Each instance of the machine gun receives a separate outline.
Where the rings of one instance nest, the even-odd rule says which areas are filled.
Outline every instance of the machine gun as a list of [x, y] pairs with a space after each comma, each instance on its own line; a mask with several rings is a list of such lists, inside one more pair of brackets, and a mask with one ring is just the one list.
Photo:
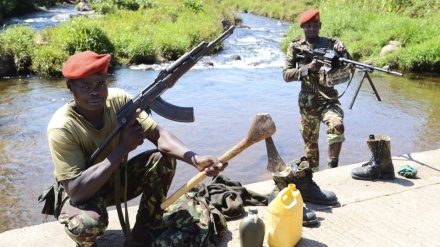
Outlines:
[[179, 78], [187, 72], [204, 56], [212, 51], [216, 46], [222, 42], [233, 33], [234, 26], [231, 26], [213, 41], [209, 43], [202, 41], [197, 47], [181, 56], [181, 57], [159, 73], [156, 79], [140, 93], [128, 102], [116, 113], [117, 125], [115, 129], [111, 133], [100, 145], [87, 162], [89, 167], [103, 149], [128, 122], [138, 108], [147, 112], [150, 113], [151, 110], [164, 117], [173, 121], [188, 122], [194, 122], [194, 115], [192, 107], [181, 107], [173, 105], [167, 102], [160, 97], [167, 89], [172, 88]]
[[378, 100], [378, 101], [382, 101], [377, 91], [369, 74], [376, 70], [397, 76], [403, 76], [403, 74], [398, 72], [393, 71], [390, 69], [386, 69], [380, 68], [370, 65], [358, 62], [342, 57], [336, 52], [334, 50], [322, 48], [312, 50], [308, 49], [302, 49], [298, 47], [293, 47], [300, 53], [297, 57], [304, 58], [311, 57], [321, 61], [325, 64], [323, 66], [325, 71], [328, 71], [333, 68], [344, 67], [350, 64], [354, 66], [354, 67], [363, 71], [363, 76], [354, 96], [350, 105], [349, 109], [353, 109], [352, 108], [365, 78], [367, 78]]

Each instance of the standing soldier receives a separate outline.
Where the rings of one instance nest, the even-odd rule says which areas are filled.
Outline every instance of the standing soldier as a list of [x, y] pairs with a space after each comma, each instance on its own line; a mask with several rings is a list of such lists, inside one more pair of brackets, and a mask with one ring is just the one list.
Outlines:
[[301, 15], [299, 21], [300, 27], [304, 30], [304, 39], [295, 40], [289, 44], [285, 64], [283, 71], [283, 77], [286, 82], [297, 81], [301, 81], [301, 90], [299, 94], [298, 102], [300, 110], [300, 129], [305, 145], [305, 154], [313, 171], [319, 171], [319, 150], [318, 143], [320, 126], [321, 122], [325, 123], [328, 127], [327, 131], [328, 153], [327, 168], [334, 168], [338, 166], [338, 161], [342, 143], [344, 140], [343, 110], [341, 109], [337, 90], [331, 86], [327, 86], [325, 75], [322, 69], [323, 62], [310, 56], [303, 55], [298, 51], [322, 48], [327, 49], [332, 49], [342, 57], [348, 58], [349, 56], [343, 43], [334, 39], [319, 36], [319, 32], [321, 28], [320, 13], [318, 10], [308, 10]]

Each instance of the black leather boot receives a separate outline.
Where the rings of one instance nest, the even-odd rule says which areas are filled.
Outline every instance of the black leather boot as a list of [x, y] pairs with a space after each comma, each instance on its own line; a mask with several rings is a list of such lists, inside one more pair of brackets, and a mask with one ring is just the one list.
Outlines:
[[301, 193], [302, 197], [305, 202], [308, 202], [321, 205], [333, 205], [337, 204], [337, 198], [334, 192], [323, 190], [322, 191], [313, 179], [313, 172], [309, 165], [309, 164], [305, 157], [303, 157], [301, 162], [297, 165], [297, 171], [293, 173], [294, 179], [294, 183], [296, 187]]
[[383, 135], [370, 135], [368, 141], [367, 139], [367, 144], [372, 154], [372, 157], [369, 162], [365, 163], [360, 167], [352, 169], [352, 178], [362, 180], [373, 180], [380, 179], [391, 180], [395, 178], [394, 169], [392, 162], [390, 143], [390, 137]]
[[286, 187], [290, 183], [294, 183], [301, 194], [304, 202], [308, 202], [321, 205], [333, 205], [337, 204], [337, 198], [334, 192], [323, 190], [322, 191], [313, 179], [313, 172], [310, 167], [306, 157], [302, 157], [296, 164], [288, 163], [289, 167], [286, 168], [286, 171], [273, 175], [273, 179], [278, 188], [282, 188]]

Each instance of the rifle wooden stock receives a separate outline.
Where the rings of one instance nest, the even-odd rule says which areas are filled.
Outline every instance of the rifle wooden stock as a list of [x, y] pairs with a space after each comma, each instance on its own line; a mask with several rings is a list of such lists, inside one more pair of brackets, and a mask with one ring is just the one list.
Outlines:
[[[257, 114], [254, 119], [246, 137], [225, 153], [219, 158], [219, 162], [226, 163], [244, 150], [250, 146], [260, 141], [270, 137], [275, 133], [276, 129], [275, 125], [269, 114]], [[198, 184], [208, 176], [205, 171], [200, 172], [181, 187], [168, 198], [161, 204], [161, 208], [165, 209], [169, 206], [184, 194]]]

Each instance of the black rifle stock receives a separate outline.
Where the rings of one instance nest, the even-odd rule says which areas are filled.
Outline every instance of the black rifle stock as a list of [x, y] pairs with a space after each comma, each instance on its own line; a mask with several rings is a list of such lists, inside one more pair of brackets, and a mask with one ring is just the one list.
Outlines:
[[298, 57], [303, 58], [311, 57], [318, 60], [323, 61], [324, 65], [328, 68], [336, 68], [340, 66], [345, 66], [351, 64], [356, 68], [361, 70], [364, 72], [363, 76], [350, 105], [349, 109], [351, 109], [354, 103], [364, 79], [367, 78], [378, 100], [378, 101], [382, 101], [375, 87], [369, 74], [375, 70], [387, 73], [392, 75], [399, 76], [403, 76], [403, 74], [389, 69], [385, 69], [362, 63], [358, 62], [342, 57], [336, 52], [334, 50], [322, 48], [311, 50], [313, 49], [302, 49], [298, 47], [294, 47], [295, 50], [299, 51]]
[[202, 41], [197, 47], [181, 56], [181, 57], [159, 73], [156, 79], [140, 93], [128, 102], [116, 113], [117, 125], [115, 129], [111, 133], [100, 145], [87, 162], [87, 165], [91, 165], [98, 155], [115, 136], [128, 122], [138, 108], [149, 113], [151, 109], [158, 114], [173, 121], [188, 122], [193, 122], [194, 118], [193, 107], [181, 107], [173, 105], [167, 102], [160, 97], [165, 91], [174, 86], [178, 79], [191, 69], [203, 56], [213, 51], [214, 48], [233, 33], [234, 26], [231, 26], [213, 41], [209, 43]]

